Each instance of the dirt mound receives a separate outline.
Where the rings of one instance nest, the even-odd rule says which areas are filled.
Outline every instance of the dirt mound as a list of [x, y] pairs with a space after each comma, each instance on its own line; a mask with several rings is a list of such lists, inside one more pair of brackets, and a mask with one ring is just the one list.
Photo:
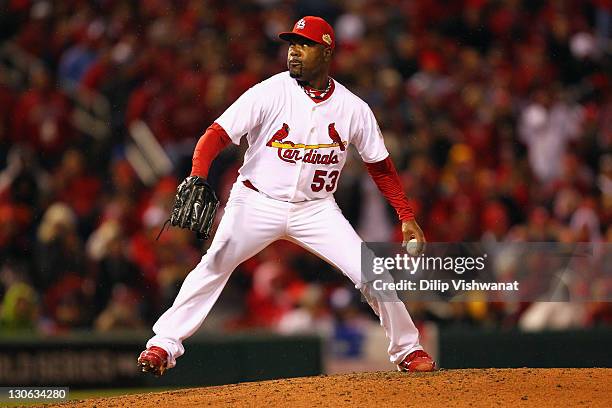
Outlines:
[[221, 406], [244, 407], [276, 406], [309, 407], [315, 406], [328, 407], [344, 406], [353, 408], [357, 406], [400, 406], [437, 407], [445, 406], [468, 407], [516, 406], [521, 407], [556, 407], [563, 406], [580, 407], [610, 407], [612, 399], [612, 369], [523, 369], [484, 369], [442, 370], [434, 373], [412, 374], [393, 372], [382, 372], [298, 378], [181, 390], [168, 392], [139, 394], [99, 399], [91, 399], [56, 405], [63, 407], [161, 407], [170, 406], [174, 408], [183, 407]]

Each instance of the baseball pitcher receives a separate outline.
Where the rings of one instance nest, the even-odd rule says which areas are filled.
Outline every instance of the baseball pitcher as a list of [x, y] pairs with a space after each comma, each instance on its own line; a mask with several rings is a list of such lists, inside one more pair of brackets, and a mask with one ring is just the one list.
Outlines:
[[199, 328], [210, 311], [235, 268], [276, 240], [285, 239], [294, 242], [328, 262], [347, 276], [364, 295], [379, 318], [389, 340], [388, 355], [400, 371], [433, 371], [436, 364], [419, 344], [419, 334], [403, 302], [378, 302], [370, 284], [362, 282], [360, 253], [362, 241], [342, 214], [333, 197], [348, 151], [348, 144], [354, 145], [367, 167], [369, 173], [385, 197], [395, 209], [402, 224], [404, 243], [414, 239], [422, 246], [426, 241], [406, 198], [375, 118], [368, 105], [328, 75], [335, 45], [333, 28], [320, 17], [307, 16], [299, 20], [290, 32], [279, 33], [279, 37], [289, 43], [287, 62], [288, 71], [277, 74], [246, 91], [207, 129], [195, 148], [191, 175], [179, 186], [171, 220], [172, 225], [191, 229], [207, 238], [218, 203], [215, 193], [206, 182], [210, 164], [219, 152], [230, 143], [239, 144], [242, 137], [246, 137], [248, 146], [238, 178], [233, 187], [222, 219], [208, 251], [197, 266], [186, 278], [173, 304], [153, 326], [154, 334], [137, 361], [143, 371], [159, 375], [176, 364], [176, 359], [184, 353], [183, 341]]

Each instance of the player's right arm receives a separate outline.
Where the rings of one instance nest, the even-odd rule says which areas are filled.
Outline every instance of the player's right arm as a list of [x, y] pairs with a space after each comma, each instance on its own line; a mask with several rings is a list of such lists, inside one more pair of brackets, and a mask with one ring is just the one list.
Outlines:
[[354, 139], [355, 146], [365, 164], [369, 174], [385, 198], [394, 208], [401, 223], [404, 245], [413, 239], [417, 240], [417, 252], [422, 252], [426, 240], [422, 230], [415, 219], [413, 211], [403, 190], [399, 176], [384, 143], [383, 137], [374, 115], [370, 108], [364, 103], [362, 107], [361, 126]]

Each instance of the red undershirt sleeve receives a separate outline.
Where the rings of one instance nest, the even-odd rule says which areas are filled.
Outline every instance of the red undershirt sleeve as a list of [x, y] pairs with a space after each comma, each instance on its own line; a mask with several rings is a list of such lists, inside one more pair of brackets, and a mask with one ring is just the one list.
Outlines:
[[368, 172], [383, 195], [386, 199], [395, 209], [401, 221], [408, 221], [414, 219], [414, 213], [402, 188], [398, 173], [389, 155], [386, 159], [375, 163], [365, 163]]
[[220, 152], [231, 143], [231, 139], [225, 130], [216, 122], [207, 128], [205, 132], [200, 138], [194, 150], [192, 161], [192, 165], [191, 176], [198, 176], [203, 178], [207, 178], [211, 163]]

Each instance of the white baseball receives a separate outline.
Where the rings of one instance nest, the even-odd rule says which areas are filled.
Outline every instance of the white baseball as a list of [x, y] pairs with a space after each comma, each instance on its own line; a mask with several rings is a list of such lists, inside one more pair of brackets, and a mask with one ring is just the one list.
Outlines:
[[405, 246], [407, 253], [412, 256], [418, 256], [419, 254], [418, 250], [419, 246], [418, 241], [414, 238], [406, 242]]

